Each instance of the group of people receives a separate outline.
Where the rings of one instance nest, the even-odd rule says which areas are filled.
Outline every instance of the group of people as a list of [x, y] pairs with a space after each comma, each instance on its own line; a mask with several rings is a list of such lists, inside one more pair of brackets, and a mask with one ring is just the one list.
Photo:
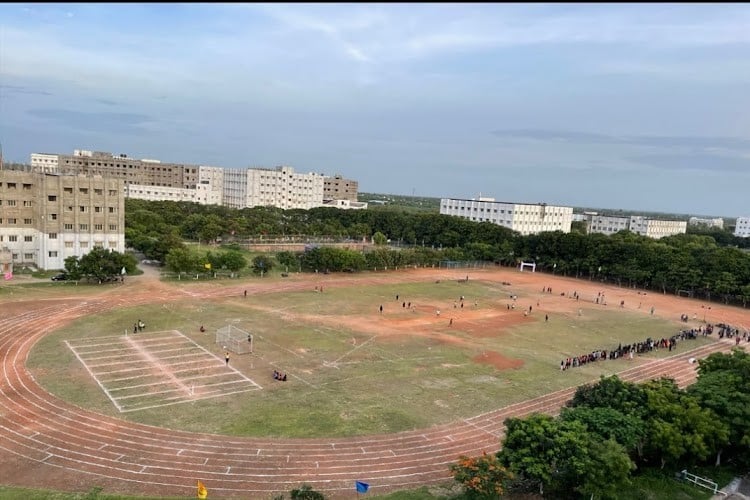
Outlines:
[[287, 375], [285, 372], [282, 376], [282, 373], [276, 370], [273, 371], [273, 376], [274, 380], [285, 381], [287, 381]]
[[134, 335], [135, 333], [142, 332], [145, 328], [146, 324], [139, 319], [135, 324], [134, 322], [133, 330]]
[[634, 354], [640, 354], [649, 352], [663, 348], [667, 348], [670, 352], [675, 349], [678, 341], [688, 339], [697, 339], [697, 333], [695, 329], [684, 330], [668, 338], [664, 338], [656, 340], [649, 337], [645, 341], [625, 345], [619, 344], [618, 347], [610, 350], [596, 350], [589, 353], [578, 356], [571, 357], [561, 360], [560, 369], [562, 371], [589, 363], [601, 360], [616, 359], [627, 356], [629, 359], [633, 359]]

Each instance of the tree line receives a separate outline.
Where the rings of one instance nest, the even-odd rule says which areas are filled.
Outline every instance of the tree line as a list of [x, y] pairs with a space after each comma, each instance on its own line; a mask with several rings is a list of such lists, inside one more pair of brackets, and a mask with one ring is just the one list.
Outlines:
[[290, 269], [339, 271], [394, 267], [402, 265], [438, 265], [442, 260], [491, 262], [499, 265], [514, 266], [523, 261], [533, 261], [541, 271], [668, 293], [681, 293], [698, 298], [747, 305], [750, 300], [750, 254], [739, 247], [738, 243], [749, 243], [720, 230], [695, 229], [688, 233], [655, 240], [625, 231], [613, 235], [585, 234], [578, 230], [565, 233], [558, 231], [525, 236], [489, 222], [476, 222], [436, 213], [408, 212], [401, 210], [342, 210], [326, 207], [303, 210], [286, 210], [270, 207], [237, 209], [183, 202], [132, 200], [126, 201], [126, 244], [163, 263], [172, 248], [180, 248], [184, 241], [213, 242], [220, 238], [224, 242], [240, 242], [255, 238], [295, 239], [299, 241], [324, 237], [340, 241], [371, 240], [379, 232], [391, 243], [376, 247], [374, 253], [321, 247], [306, 253], [279, 256]]
[[715, 353], [699, 361], [698, 380], [686, 389], [680, 389], [673, 379], [663, 378], [640, 384], [625, 382], [616, 376], [604, 377], [597, 383], [580, 386], [557, 417], [537, 413], [524, 418], [510, 418], [505, 421], [506, 431], [501, 450], [495, 454], [460, 458], [451, 468], [457, 481], [464, 485], [468, 498], [494, 499], [507, 492], [537, 492], [553, 498], [567, 499], [588, 498], [614, 498], [629, 485], [633, 473], [651, 468], [681, 471], [688, 467], [709, 463], [717, 465], [723, 460], [745, 470], [750, 463], [750, 354], [736, 348], [731, 354]]

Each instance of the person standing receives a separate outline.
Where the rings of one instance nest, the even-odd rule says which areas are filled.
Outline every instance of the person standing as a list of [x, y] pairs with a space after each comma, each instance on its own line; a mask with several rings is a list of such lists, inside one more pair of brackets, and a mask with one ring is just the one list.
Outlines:
[[228, 351], [227, 350], [225, 354], [225, 358], [226, 366], [228, 366], [229, 365], [230, 355]]

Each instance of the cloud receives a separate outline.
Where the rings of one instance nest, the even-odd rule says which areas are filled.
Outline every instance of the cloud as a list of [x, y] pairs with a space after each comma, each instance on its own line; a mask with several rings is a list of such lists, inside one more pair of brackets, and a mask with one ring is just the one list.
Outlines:
[[0, 93], [14, 94], [23, 94], [34, 95], [51, 96], [55, 94], [45, 91], [35, 89], [24, 86], [8, 85], [0, 85]]
[[536, 129], [510, 129], [492, 131], [493, 136], [501, 138], [534, 140], [539, 141], [585, 144], [600, 144], [623, 145], [668, 148], [698, 148], [707, 149], [714, 148], [734, 150], [750, 150], [750, 139], [735, 137], [709, 137], [687, 136], [617, 136], [595, 133], [571, 131]]
[[103, 112], [85, 112], [51, 108], [29, 109], [28, 114], [45, 120], [56, 125], [61, 125], [67, 128], [104, 133], [112, 133], [145, 134], [147, 125], [153, 121], [148, 115], [133, 113]]
[[738, 157], [730, 157], [712, 154], [699, 154], [652, 154], [636, 155], [629, 158], [630, 160], [648, 165], [656, 169], [683, 172], [690, 170], [718, 173], [725, 173], [725, 172], [746, 174], [750, 173], [750, 159]]

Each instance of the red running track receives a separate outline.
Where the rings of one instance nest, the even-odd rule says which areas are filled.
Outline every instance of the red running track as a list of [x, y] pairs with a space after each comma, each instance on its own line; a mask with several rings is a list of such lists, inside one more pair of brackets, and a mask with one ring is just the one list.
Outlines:
[[[0, 385], [0, 475], [6, 484], [71, 491], [86, 491], [95, 486], [102, 486], [106, 492], [162, 496], [194, 496], [197, 478], [206, 484], [212, 498], [268, 498], [306, 483], [334, 498], [351, 498], [355, 479], [370, 482], [373, 492], [383, 493], [395, 490], [442, 483], [450, 479], [449, 465], [461, 454], [474, 455], [498, 450], [504, 430], [503, 420], [536, 412], [556, 413], [575, 391], [571, 388], [469, 418], [421, 430], [350, 438], [304, 439], [241, 438], [170, 430], [127, 422], [79, 408], [51, 395], [38, 385], [24, 366], [31, 347], [44, 335], [81, 316], [120, 306], [154, 302], [154, 294], [83, 298], [14, 303], [4, 312], [0, 332], [0, 355], [2, 366]], [[701, 358], [713, 352], [729, 352], [734, 343], [717, 341], [703, 347], [620, 372], [619, 377], [629, 381], [643, 381], [669, 374], [683, 386], [696, 379], [695, 366], [687, 361], [690, 357]], [[238, 292], [221, 289], [214, 296]]]

